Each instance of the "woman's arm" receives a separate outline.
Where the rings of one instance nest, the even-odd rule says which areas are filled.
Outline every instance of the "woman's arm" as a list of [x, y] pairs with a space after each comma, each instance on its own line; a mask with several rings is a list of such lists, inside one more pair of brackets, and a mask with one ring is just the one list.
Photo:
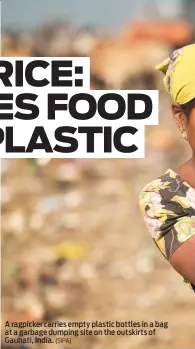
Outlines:
[[170, 262], [174, 269], [182, 276], [186, 279], [190, 281], [194, 286], [195, 284], [195, 235], [194, 235], [179, 247], [173, 254], [171, 258]]

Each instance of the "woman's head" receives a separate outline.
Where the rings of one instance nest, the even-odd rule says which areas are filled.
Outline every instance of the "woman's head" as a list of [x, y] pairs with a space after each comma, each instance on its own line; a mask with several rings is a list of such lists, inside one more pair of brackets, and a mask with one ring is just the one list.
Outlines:
[[165, 86], [167, 90], [171, 96], [173, 101], [172, 109], [174, 117], [179, 128], [184, 138], [187, 139], [192, 148], [195, 154], [195, 44], [192, 44], [175, 51], [173, 53], [169, 58], [156, 67], [156, 69], [162, 71], [165, 75], [164, 80]]

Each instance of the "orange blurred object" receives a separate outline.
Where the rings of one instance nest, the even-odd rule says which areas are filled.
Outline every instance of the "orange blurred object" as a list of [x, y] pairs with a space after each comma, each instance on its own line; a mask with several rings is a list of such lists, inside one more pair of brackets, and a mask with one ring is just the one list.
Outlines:
[[144, 21], [137, 21], [131, 24], [127, 30], [127, 37], [129, 41], [143, 41], [152, 40], [165, 43], [172, 45], [178, 46], [188, 44], [192, 39], [194, 33], [194, 29], [193, 25], [189, 22], [185, 20], [173, 20], [171, 21], [167, 20], [151, 21], [153, 20], [148, 20]]
[[36, 315], [35, 314], [34, 312], [30, 311], [25, 311], [21, 312], [13, 312], [9, 314], [7, 314], [7, 317], [6, 321], [13, 322], [20, 322], [35, 321], [39, 321], [40, 319], [40, 317]]

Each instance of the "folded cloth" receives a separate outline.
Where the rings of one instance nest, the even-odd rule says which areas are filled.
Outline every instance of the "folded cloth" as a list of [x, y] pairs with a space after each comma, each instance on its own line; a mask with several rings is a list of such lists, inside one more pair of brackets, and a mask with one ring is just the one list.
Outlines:
[[156, 69], [161, 71], [165, 74], [164, 80], [165, 86], [167, 90], [171, 95], [174, 102], [181, 105], [185, 104], [195, 98], [195, 44], [191, 44], [175, 51], [174, 51], [172, 55], [163, 61], [163, 62], [156, 66]]

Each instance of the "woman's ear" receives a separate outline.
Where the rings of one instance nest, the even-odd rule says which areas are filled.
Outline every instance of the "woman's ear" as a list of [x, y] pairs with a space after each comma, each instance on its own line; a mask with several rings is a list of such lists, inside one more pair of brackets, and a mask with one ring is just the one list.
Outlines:
[[175, 104], [172, 104], [172, 113], [175, 120], [177, 124], [178, 125], [185, 124], [186, 122], [186, 115], [185, 117], [184, 113], [179, 105]]

